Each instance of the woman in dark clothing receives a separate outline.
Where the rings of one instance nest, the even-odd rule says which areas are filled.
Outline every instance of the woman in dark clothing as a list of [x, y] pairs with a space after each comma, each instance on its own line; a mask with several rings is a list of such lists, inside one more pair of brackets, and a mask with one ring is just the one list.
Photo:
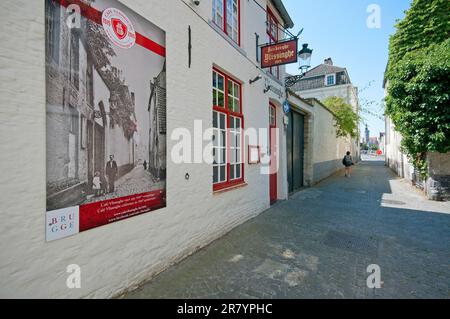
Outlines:
[[345, 177], [350, 177], [351, 171], [351, 166], [353, 166], [354, 165], [352, 157], [350, 152], [347, 152], [343, 159], [343, 164], [345, 167]]

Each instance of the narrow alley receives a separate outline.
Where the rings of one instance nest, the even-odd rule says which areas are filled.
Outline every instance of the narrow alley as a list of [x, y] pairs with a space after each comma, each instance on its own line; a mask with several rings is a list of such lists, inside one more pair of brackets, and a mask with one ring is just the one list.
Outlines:
[[[228, 234], [197, 253], [159, 275], [139, 289], [128, 294], [124, 298], [448, 298], [450, 282], [450, 249], [450, 203], [427, 201], [423, 195], [397, 177], [380, 161], [365, 161], [355, 166], [351, 179], [344, 178], [342, 173], [338, 173], [312, 188], [294, 194], [289, 201], [280, 202], [256, 218], [235, 229]], [[382, 289], [368, 289], [366, 281], [369, 274], [366, 270], [370, 264], [380, 265]]]

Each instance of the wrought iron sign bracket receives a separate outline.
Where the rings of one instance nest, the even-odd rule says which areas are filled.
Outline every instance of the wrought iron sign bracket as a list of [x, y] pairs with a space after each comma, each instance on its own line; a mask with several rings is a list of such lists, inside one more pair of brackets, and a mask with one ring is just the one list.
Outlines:
[[304, 79], [305, 74], [301, 74], [299, 75], [298, 75], [286, 77], [285, 82], [285, 86], [286, 88], [290, 88], [300, 81], [303, 77]]

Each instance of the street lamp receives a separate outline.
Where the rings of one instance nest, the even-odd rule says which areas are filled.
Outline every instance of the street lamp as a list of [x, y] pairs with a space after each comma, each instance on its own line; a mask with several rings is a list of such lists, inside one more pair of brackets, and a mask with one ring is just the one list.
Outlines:
[[303, 44], [301, 49], [298, 54], [299, 56], [300, 61], [299, 62], [299, 69], [301, 70], [302, 74], [306, 73], [307, 69], [309, 69], [311, 66], [311, 58], [313, 50], [308, 48], [308, 44]]
[[306, 72], [311, 66], [311, 58], [313, 50], [309, 48], [308, 49], [308, 44], [304, 44], [303, 43], [302, 48], [298, 53], [299, 61], [299, 67], [300, 73], [299, 75], [286, 77], [285, 84], [286, 87], [289, 88], [296, 84], [299, 80], [305, 76]]

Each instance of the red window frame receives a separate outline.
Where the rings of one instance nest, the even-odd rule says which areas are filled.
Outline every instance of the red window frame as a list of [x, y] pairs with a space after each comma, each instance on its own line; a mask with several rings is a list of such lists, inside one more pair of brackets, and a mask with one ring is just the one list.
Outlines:
[[[213, 111], [222, 113], [226, 115], [226, 132], [227, 137], [226, 144], [226, 152], [227, 156], [226, 169], [226, 181], [213, 184], [213, 191], [218, 191], [238, 185], [245, 184], [245, 175], [244, 142], [244, 119], [242, 105], [242, 83], [234, 78], [221, 71], [214, 67], [212, 71], [217, 73], [224, 77], [224, 106], [213, 105]], [[241, 122], [241, 165], [242, 167], [241, 178], [233, 180], [230, 179], [231, 156], [230, 135], [230, 120], [232, 116], [240, 118]], [[239, 86], [239, 107], [240, 111], [239, 113], [232, 111], [228, 108], [228, 81], [230, 80]]]
[[213, 17], [213, 22], [219, 27], [220, 27], [223, 32], [233, 41], [239, 46], [241, 45], [241, 0], [237, 0], [238, 18], [238, 36], [237, 43], [232, 37], [232, 35], [228, 34], [227, 29], [227, 1], [229, 0], [223, 0], [223, 25], [221, 26], [216, 23], [215, 22], [215, 17]]
[[[269, 7], [267, 7], [267, 26], [266, 31], [269, 38], [269, 43], [277, 43], [279, 39], [279, 26], [280, 24], [278, 20], [273, 13]], [[280, 68], [281, 67], [278, 66], [274, 67], [270, 67], [269, 70], [270, 74], [275, 75], [272, 70], [276, 68], [277, 72], [276, 78], [280, 80]], [[276, 30], [276, 37], [273, 37], [272, 33], [270, 32], [271, 30], [271, 26], [274, 25]]]

